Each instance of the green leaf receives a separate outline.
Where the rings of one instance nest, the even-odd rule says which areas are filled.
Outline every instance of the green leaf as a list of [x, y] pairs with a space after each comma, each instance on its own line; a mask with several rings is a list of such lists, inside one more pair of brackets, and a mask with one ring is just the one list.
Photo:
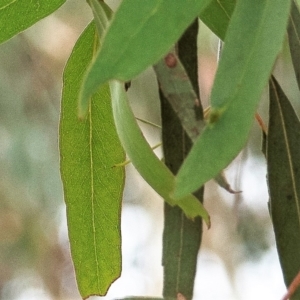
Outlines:
[[221, 39], [224, 40], [230, 20], [231, 20], [231, 16], [234, 10], [237, 0], [214, 0], [201, 12], [200, 17], [201, 21], [206, 24], [207, 27]]
[[100, 0], [87, 0], [89, 4], [92, 9], [96, 26], [97, 26], [98, 33], [100, 37], [103, 37], [107, 28], [113, 13], [109, 6], [104, 2]]
[[53, 0], [49, 1], [33, 0], [30, 1], [26, 0], [0, 0], [0, 23], [1, 27], [0, 34], [0, 43], [1, 43], [9, 39], [15, 35], [26, 29], [41, 19], [47, 16], [59, 8], [66, 0]]
[[114, 118], [118, 133], [123, 146], [128, 156], [133, 164], [140, 174], [153, 189], [168, 203], [172, 206], [177, 205], [182, 208], [182, 209], [189, 218], [194, 218], [200, 215], [209, 226], [209, 218], [208, 214], [200, 202], [193, 195], [188, 195], [177, 200], [173, 199], [170, 194], [174, 188], [175, 182], [175, 177], [170, 171], [156, 156], [142, 134], [138, 126], [134, 116], [130, 108], [127, 100], [127, 96], [122, 83], [115, 81], [110, 82]]
[[[300, 122], [293, 108], [278, 84], [273, 77], [270, 83], [270, 111], [269, 130], [267, 140], [268, 181], [270, 196], [270, 211], [274, 228], [277, 248], [282, 269], [286, 286], [288, 287], [300, 269], [300, 185], [299, 177], [300, 173]], [[299, 299], [300, 295], [299, 291], [290, 299]]]
[[[193, 221], [186, 218], [179, 207], [171, 207], [166, 204], [164, 210], [165, 214], [164, 223], [163, 255], [164, 277], [164, 299], [176, 299], [176, 296], [179, 292], [183, 294], [187, 300], [192, 299], [194, 286], [194, 282], [196, 274], [197, 259], [200, 246], [202, 233], [201, 219], [199, 218]], [[197, 195], [203, 194], [203, 189]]]
[[176, 197], [181, 197], [197, 189], [207, 181], [213, 178], [232, 161], [245, 144], [253, 121], [258, 101], [270, 75], [273, 65], [283, 43], [290, 9], [290, 1], [284, 0], [265, 1], [257, 0], [238, 1], [226, 34], [225, 43], [216, 76], [211, 96], [211, 110], [209, 123], [195, 144], [177, 176], [177, 185], [174, 193]]
[[61, 175], [63, 180], [65, 200], [67, 207], [67, 215], [72, 257], [74, 264], [78, 286], [82, 297], [86, 298], [91, 295], [104, 295], [112, 282], [119, 277], [121, 269], [121, 249], [120, 220], [121, 200], [124, 184], [124, 168], [113, 168], [114, 164], [124, 160], [125, 156], [117, 135], [112, 116], [110, 95], [108, 85], [104, 85], [94, 96], [89, 108], [88, 118], [81, 122], [77, 119], [77, 101], [83, 74], [94, 56], [97, 40], [97, 33], [93, 22], [83, 33], [76, 44], [64, 71], [60, 129]]
[[[286, 286], [288, 287], [300, 269], [300, 184], [299, 179], [300, 173], [300, 122], [293, 108], [277, 82], [272, 78], [270, 85], [270, 112], [269, 131], [267, 139], [268, 182], [270, 194], [270, 211], [274, 228], [277, 248]], [[300, 291], [298, 294], [291, 299], [299, 299]]]
[[140, 0], [123, 0], [118, 9], [107, 32], [102, 46], [95, 60], [87, 72], [82, 88], [79, 103], [79, 115], [82, 117], [86, 114], [90, 95], [94, 93], [97, 88], [110, 79], [118, 79], [124, 81], [128, 81], [137, 75], [149, 66], [157, 62], [170, 48], [179, 38], [180, 36], [188, 26], [210, 2], [212, 0], [183, 1], [165, 0], [146, 0], [141, 2]]
[[291, 54], [293, 64], [297, 81], [298, 82], [298, 86], [300, 89], [300, 15], [298, 6], [293, 0], [292, 2], [292, 6], [290, 18], [288, 28], [288, 37]]

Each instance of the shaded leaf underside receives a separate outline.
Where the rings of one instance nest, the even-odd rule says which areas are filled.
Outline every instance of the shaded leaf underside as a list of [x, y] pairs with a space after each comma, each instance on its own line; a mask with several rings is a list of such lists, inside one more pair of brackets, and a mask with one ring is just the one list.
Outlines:
[[[197, 44], [198, 20], [196, 20], [188, 28], [177, 44], [177, 52], [182, 64], [178, 61], [177, 65], [169, 70], [165, 67], [163, 59], [160, 64], [162, 72], [157, 74], [160, 88], [161, 115], [162, 117], [162, 138], [165, 164], [175, 175], [192, 146], [192, 142], [188, 135], [183, 129], [184, 125], [175, 112], [172, 107], [172, 100], [180, 107], [187, 108], [190, 112], [189, 120], [197, 127], [197, 120], [194, 120], [196, 114], [200, 120], [204, 118], [201, 105], [194, 107], [195, 99], [199, 97], [198, 80], [197, 59]], [[165, 203], [164, 210], [163, 255], [164, 279], [163, 295], [164, 299], [176, 299], [179, 294], [183, 295], [188, 300], [193, 298], [194, 283], [197, 263], [197, 258], [202, 236], [202, 221], [199, 217], [190, 221], [179, 207], [172, 207]], [[199, 201], [203, 203], [203, 197], [204, 189], [200, 189], [195, 195]], [[162, 87], [165, 83], [164, 92]], [[177, 56], [173, 51], [171, 54]]]
[[[267, 138], [268, 181], [270, 197], [270, 211], [273, 223], [275, 234], [277, 247], [286, 285], [290, 284], [300, 269], [300, 179], [300, 123], [291, 105], [278, 84], [273, 77], [270, 83], [270, 113], [269, 130]], [[292, 299], [299, 299], [300, 292], [298, 292]]]

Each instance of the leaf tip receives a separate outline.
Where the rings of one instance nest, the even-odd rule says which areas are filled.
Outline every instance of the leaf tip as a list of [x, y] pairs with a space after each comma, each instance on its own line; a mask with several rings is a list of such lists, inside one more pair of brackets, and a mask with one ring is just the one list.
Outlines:
[[194, 221], [196, 217], [201, 217], [205, 223], [207, 227], [207, 229], [210, 229], [211, 227], [211, 222], [209, 213], [207, 212], [205, 208], [203, 208], [205, 209], [200, 212], [202, 213], [197, 212], [197, 214], [194, 210], [194, 212], [190, 214], [186, 214], [187, 217], [193, 221]]
[[211, 227], [211, 223], [210, 218], [208, 222], [206, 222], [207, 227], [208, 231]]
[[210, 215], [208, 214], [202, 217], [207, 227], [207, 229], [210, 229], [211, 228], [211, 224]]

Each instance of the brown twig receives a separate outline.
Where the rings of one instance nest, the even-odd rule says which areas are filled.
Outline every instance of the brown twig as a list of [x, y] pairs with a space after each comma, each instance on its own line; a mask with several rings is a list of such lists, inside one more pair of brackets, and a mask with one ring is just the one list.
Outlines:
[[265, 134], [267, 135], [268, 130], [267, 127], [259, 114], [259, 113], [256, 112], [255, 117], [255, 118], [257, 121], [259, 125]]
[[282, 299], [283, 300], [287, 300], [291, 298], [291, 297], [299, 287], [300, 285], [300, 272], [299, 272], [294, 279], [288, 288], [288, 290], [286, 294]]

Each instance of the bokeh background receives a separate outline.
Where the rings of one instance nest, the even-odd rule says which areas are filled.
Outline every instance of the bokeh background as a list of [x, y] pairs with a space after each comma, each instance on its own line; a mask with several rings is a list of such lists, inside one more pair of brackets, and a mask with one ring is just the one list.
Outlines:
[[[0, 263], [0, 300], [79, 300], [69, 248], [64, 201], [59, 169], [58, 131], [63, 68], [79, 35], [92, 18], [91, 12], [85, 1], [73, 0], [68, 2], [56, 12], [0, 46]], [[233, 188], [243, 192], [235, 195], [229, 194], [220, 188], [212, 181], [205, 186], [205, 204], [211, 215], [212, 225], [210, 230], [204, 229], [203, 243], [199, 255], [194, 299], [215, 300], [281, 299], [285, 291], [267, 206], [268, 198], [265, 161], [260, 149], [260, 127], [255, 122], [247, 145], [235, 160], [225, 171]], [[105, 300], [132, 295], [151, 296], [161, 296], [162, 287], [161, 248], [162, 244], [163, 202], [140, 177], [132, 166], [128, 165], [122, 217], [123, 269], [121, 278], [114, 282]], [[136, 116], [160, 124], [157, 88], [153, 73], [150, 68], [133, 81], [129, 93]], [[217, 39], [202, 23], [199, 38], [199, 76], [202, 102], [205, 107], [209, 105], [209, 96], [217, 64]], [[299, 109], [299, 94], [292, 71], [288, 51], [284, 48], [275, 70], [292, 102]], [[140, 124], [151, 146], [160, 142], [160, 130], [148, 125]], [[267, 93], [266, 89], [259, 108], [262, 117], [267, 123]], [[118, 1], [109, 1], [112, 7], [117, 7]], [[159, 148], [157, 154], [162, 155]]]

